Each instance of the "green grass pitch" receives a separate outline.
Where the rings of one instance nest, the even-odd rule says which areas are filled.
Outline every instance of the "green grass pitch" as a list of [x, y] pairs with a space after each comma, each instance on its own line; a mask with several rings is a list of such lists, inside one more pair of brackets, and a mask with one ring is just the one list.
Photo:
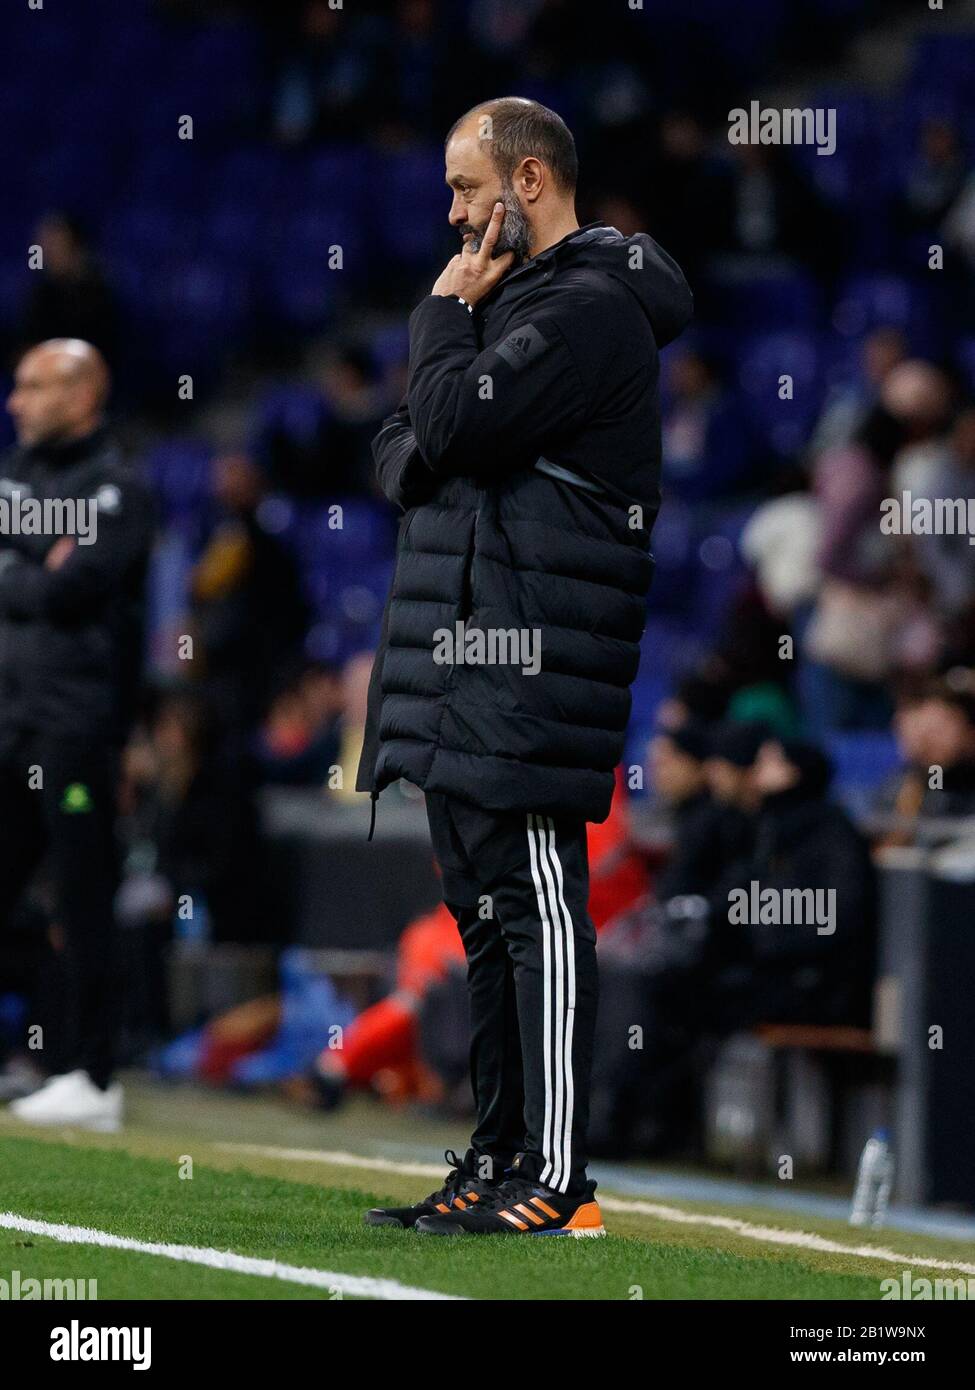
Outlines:
[[[678, 1204], [684, 1212], [712, 1212], [764, 1226], [809, 1231], [848, 1247], [874, 1244], [905, 1254], [901, 1265], [856, 1254], [777, 1245], [738, 1230], [677, 1222], [615, 1203], [606, 1214], [606, 1240], [532, 1239], [518, 1235], [447, 1240], [362, 1225], [362, 1210], [381, 1202], [414, 1200], [438, 1184], [435, 1179], [385, 1168], [375, 1171], [335, 1159], [312, 1162], [283, 1148], [289, 1138], [277, 1127], [278, 1153], [234, 1147], [248, 1139], [247, 1112], [228, 1104], [222, 1125], [219, 1096], [189, 1109], [185, 1133], [178, 1128], [179, 1100], [164, 1094], [156, 1107], [147, 1088], [140, 1105], [142, 1120], [117, 1136], [37, 1133], [6, 1118], [0, 1121], [0, 1212], [47, 1223], [89, 1228], [142, 1242], [190, 1246], [346, 1276], [395, 1281], [409, 1289], [473, 1299], [552, 1300], [710, 1299], [880, 1299], [880, 1280], [896, 1276], [920, 1257], [973, 1262], [973, 1245], [894, 1232], [855, 1233], [841, 1223], [793, 1217], [769, 1210]], [[0, 1277], [97, 1279], [98, 1299], [332, 1299], [357, 1295], [331, 1286], [311, 1287], [261, 1273], [244, 1273], [199, 1266], [150, 1253], [61, 1242], [47, 1235], [0, 1227]], [[333, 1150], [330, 1134], [321, 1129], [318, 1149]]]

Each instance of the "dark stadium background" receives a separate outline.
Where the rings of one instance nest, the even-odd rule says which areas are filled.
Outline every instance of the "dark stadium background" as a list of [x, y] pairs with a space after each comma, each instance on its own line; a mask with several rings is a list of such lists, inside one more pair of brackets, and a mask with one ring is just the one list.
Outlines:
[[[391, 570], [395, 517], [371, 481], [369, 439], [403, 390], [407, 314], [455, 249], [442, 170], [443, 132], [476, 100], [515, 92], [553, 105], [576, 133], [581, 161], [580, 218], [651, 231], [683, 265], [697, 297], [694, 327], [664, 358], [664, 506], [655, 534], [656, 571], [626, 762], [640, 765], [659, 710], [677, 697], [714, 716], [758, 710], [815, 737], [834, 759], [839, 795], [879, 836], [905, 762], [892, 722], [905, 690], [936, 677], [973, 689], [975, 575], [966, 545], [947, 557], [947, 581], [918, 554], [897, 560], [878, 584], [913, 620], [883, 678], [858, 683], [800, 658], [785, 670], [776, 646], [790, 619], [774, 612], [740, 545], [747, 523], [770, 498], [808, 497], [818, 455], [881, 389], [868, 373], [870, 351], [927, 363], [907, 409], [910, 443], [975, 471], [971, 400], [975, 377], [974, 8], [857, 0], [648, 0], [641, 6], [556, 0], [238, 3], [95, 0], [7, 4], [0, 47], [0, 340], [7, 373], [25, 345], [56, 334], [87, 337], [103, 349], [115, 374], [114, 419], [156, 493], [160, 529], [152, 575], [144, 721], [128, 755], [125, 801], [131, 1056], [272, 985], [283, 945], [324, 949], [355, 1003], [368, 998], [402, 927], [437, 895], [419, 807], [406, 788], [382, 799], [378, 844], [364, 845], [366, 813], [351, 794], [365, 680]], [[885, 937], [891, 978], [902, 979], [920, 932], [945, 978], [930, 970], [902, 1008], [968, 1028], [958, 991], [973, 961], [955, 935], [973, 907], [969, 888], [926, 880], [916, 861], [911, 913]], [[836, 108], [838, 148], [827, 158], [808, 147], [737, 151], [727, 141], [728, 111], [750, 103]], [[936, 1086], [918, 1050], [903, 1103], [917, 1118], [903, 1193], [966, 1198], [955, 1179], [934, 1180], [940, 1146], [971, 1153], [972, 1134], [933, 1133], [926, 1111]], [[210, 915], [191, 942], [150, 910], [156, 875], [199, 884]], [[252, 519], [257, 578], [224, 595], [241, 515]], [[654, 854], [662, 827], [650, 791], [636, 824]], [[885, 901], [905, 904], [903, 886], [888, 877]], [[945, 269], [928, 268], [933, 243], [945, 246]], [[324, 786], [333, 765], [342, 765], [344, 789]], [[793, 376], [794, 398], [778, 398], [781, 374]], [[192, 663], [179, 655], [184, 634], [197, 642]], [[975, 789], [951, 811], [975, 811]], [[46, 269], [28, 268], [39, 243]]]

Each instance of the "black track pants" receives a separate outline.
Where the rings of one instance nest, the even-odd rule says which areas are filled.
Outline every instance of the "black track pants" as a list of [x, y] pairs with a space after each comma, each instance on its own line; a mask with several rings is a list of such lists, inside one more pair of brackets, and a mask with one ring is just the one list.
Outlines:
[[457, 920], [467, 957], [471, 1015], [471, 1073], [478, 1118], [472, 1147], [505, 1165], [521, 1150], [537, 1159], [540, 1181], [562, 1192], [575, 1191], [585, 1180], [590, 1075], [598, 987], [594, 928], [588, 913], [589, 877], [585, 823], [573, 818], [489, 812], [436, 792], [425, 795], [434, 851], [443, 873], [444, 901]]
[[64, 933], [66, 998], [55, 1051], [61, 1070], [86, 1069], [97, 1085], [107, 1085], [112, 1073], [120, 1006], [117, 948], [113, 907], [119, 872], [114, 835], [117, 753], [93, 740], [50, 738], [38, 734], [7, 745], [0, 754], [0, 930], [5, 929], [10, 913], [43, 857], [48, 856], [54, 896], [55, 920]]

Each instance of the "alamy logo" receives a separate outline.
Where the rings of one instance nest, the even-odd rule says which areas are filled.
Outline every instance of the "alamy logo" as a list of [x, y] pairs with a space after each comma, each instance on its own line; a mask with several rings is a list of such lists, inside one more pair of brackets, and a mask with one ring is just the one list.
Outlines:
[[23, 1277], [18, 1269], [13, 1269], [9, 1278], [0, 1277], [0, 1301], [31, 1301], [36, 1300], [97, 1301], [97, 1279], [45, 1278]]
[[0, 535], [15, 536], [69, 536], [75, 538], [79, 545], [91, 545], [97, 540], [97, 521], [100, 499], [104, 499], [106, 512], [117, 510], [120, 499], [119, 490], [112, 485], [106, 485], [96, 498], [36, 498], [23, 486], [4, 479], [0, 481]]
[[881, 1298], [885, 1300], [930, 1301], [975, 1300], [975, 1278], [928, 1278], [915, 1276], [912, 1270], [904, 1269], [900, 1279], [888, 1278], [880, 1281]]
[[832, 935], [835, 931], [836, 889], [788, 889], [762, 888], [757, 880], [752, 880], [747, 888], [733, 889], [728, 894], [729, 907], [728, 919], [731, 924], [744, 925], [786, 925], [815, 926], [819, 935]]
[[743, 145], [808, 145], [816, 147], [817, 155], [832, 155], [836, 149], [836, 108], [788, 108], [781, 110], [762, 108], [759, 101], [752, 100], [748, 109], [736, 108], [729, 112], [729, 143]]
[[78, 1320], [72, 1320], [68, 1326], [59, 1326], [52, 1329], [50, 1357], [54, 1361], [132, 1361], [134, 1370], [148, 1370], [151, 1365], [151, 1327], [118, 1327], [82, 1326]]
[[523, 675], [537, 675], [540, 670], [540, 631], [536, 629], [509, 629], [468, 627], [462, 620], [458, 620], [453, 629], [441, 628], [434, 631], [433, 661], [439, 665], [504, 665], [521, 666]]
[[880, 505], [880, 532], [885, 535], [960, 535], [967, 536], [969, 544], [975, 544], [975, 498], [939, 498], [915, 497], [908, 489], [898, 497], [884, 498]]

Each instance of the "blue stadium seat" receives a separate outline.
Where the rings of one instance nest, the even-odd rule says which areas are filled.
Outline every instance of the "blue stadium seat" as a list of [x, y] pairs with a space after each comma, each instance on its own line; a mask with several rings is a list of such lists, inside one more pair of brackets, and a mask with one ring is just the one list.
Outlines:
[[314, 440], [322, 426], [326, 415], [325, 403], [320, 390], [308, 384], [287, 382], [277, 385], [262, 394], [257, 404], [254, 432], [254, 446], [260, 450], [264, 439], [271, 433], [281, 433], [298, 443], [309, 443]]
[[184, 517], [206, 506], [209, 499], [212, 447], [203, 440], [183, 437], [169, 440], [154, 447], [147, 456], [146, 467], [151, 484], [160, 504], [164, 520]]
[[[738, 379], [742, 401], [759, 434], [776, 453], [785, 456], [794, 455], [804, 447], [821, 406], [821, 379], [817, 336], [809, 333], [771, 333], [752, 336], [744, 341], [741, 352]], [[780, 399], [780, 378], [785, 375], [792, 376], [793, 399]]]
[[443, 238], [451, 197], [444, 183], [443, 157], [440, 151], [425, 149], [377, 155], [374, 172], [377, 187], [384, 189], [383, 199], [374, 206], [374, 221], [369, 230], [371, 248], [399, 262], [429, 267], [431, 251]]
[[915, 352], [937, 354], [939, 342], [938, 329], [930, 299], [922, 287], [900, 275], [855, 275], [845, 282], [837, 296], [832, 317], [833, 327], [845, 337], [859, 337], [877, 326], [890, 325], [901, 328], [908, 337]]
[[821, 293], [814, 279], [804, 271], [794, 270], [779, 274], [769, 275], [758, 273], [723, 280], [717, 292], [718, 307], [724, 321], [736, 325], [747, 324], [754, 330], [778, 331], [815, 330], [821, 322], [823, 309]]

